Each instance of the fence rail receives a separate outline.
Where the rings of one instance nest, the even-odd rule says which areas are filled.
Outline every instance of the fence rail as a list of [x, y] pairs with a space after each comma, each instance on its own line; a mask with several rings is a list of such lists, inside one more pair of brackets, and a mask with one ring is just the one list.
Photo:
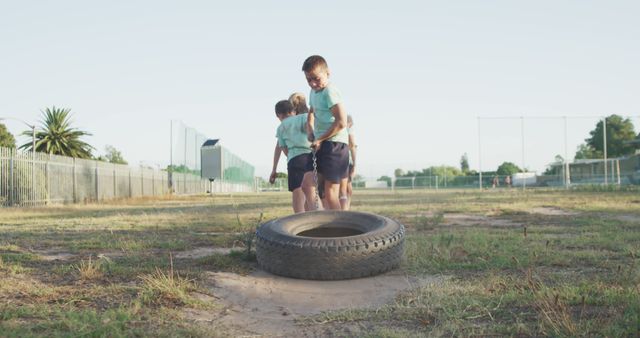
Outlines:
[[194, 194], [212, 192], [241, 192], [254, 191], [254, 187], [231, 182], [212, 182], [202, 179], [197, 175], [181, 173], [171, 173], [161, 170], [145, 168], [135, 168], [124, 165], [32, 152], [21, 152], [11, 148], [0, 147], [0, 206], [35, 206], [53, 203], [72, 203], [101, 201], [113, 199], [146, 196], [158, 196], [172, 193], [181, 194]]

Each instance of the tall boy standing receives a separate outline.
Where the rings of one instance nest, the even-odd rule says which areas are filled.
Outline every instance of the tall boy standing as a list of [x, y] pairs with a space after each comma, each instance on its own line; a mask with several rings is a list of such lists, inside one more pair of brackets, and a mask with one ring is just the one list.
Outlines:
[[341, 95], [336, 87], [329, 82], [330, 71], [325, 59], [317, 54], [306, 58], [302, 68], [311, 90], [309, 98], [310, 110], [308, 121], [308, 128], [309, 138], [313, 140], [310, 147], [316, 152], [318, 172], [324, 176], [324, 190], [327, 203], [326, 208], [340, 210], [339, 191], [340, 181], [348, 176], [349, 156], [347, 125], [347, 115], [343, 106]]

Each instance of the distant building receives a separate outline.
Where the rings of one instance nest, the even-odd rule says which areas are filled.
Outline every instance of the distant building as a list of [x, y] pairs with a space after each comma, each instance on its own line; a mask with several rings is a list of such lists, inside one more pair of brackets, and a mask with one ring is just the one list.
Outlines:
[[201, 177], [210, 180], [221, 180], [226, 182], [245, 183], [250, 185], [254, 185], [255, 168], [250, 164], [228, 150], [222, 146], [219, 139], [208, 139], [201, 145]]

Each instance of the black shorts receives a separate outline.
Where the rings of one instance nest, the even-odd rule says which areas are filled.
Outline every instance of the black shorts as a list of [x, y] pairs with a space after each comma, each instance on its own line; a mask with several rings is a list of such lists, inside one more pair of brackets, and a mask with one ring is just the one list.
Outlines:
[[291, 191], [301, 187], [304, 175], [309, 170], [308, 168], [310, 164], [312, 169], [312, 158], [310, 153], [302, 154], [295, 157], [288, 161], [287, 165], [288, 181], [288, 190]]
[[[339, 142], [324, 141], [316, 154], [318, 172], [323, 175], [324, 179], [334, 183], [339, 183], [341, 179], [348, 177], [349, 159], [349, 148], [347, 144]], [[313, 161], [310, 161], [310, 170], [313, 170]]]

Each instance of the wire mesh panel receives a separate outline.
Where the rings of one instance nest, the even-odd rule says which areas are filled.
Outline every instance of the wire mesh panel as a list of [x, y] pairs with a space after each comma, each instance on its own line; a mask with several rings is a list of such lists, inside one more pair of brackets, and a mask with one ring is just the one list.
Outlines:
[[[125, 165], [114, 164], [98, 161], [72, 158], [41, 153], [21, 152], [14, 149], [0, 147], [0, 206], [25, 206], [44, 205], [50, 203], [65, 203], [101, 201], [117, 198], [124, 198], [140, 196], [155, 196], [169, 193], [169, 181], [167, 171], [144, 168], [132, 168]], [[205, 191], [205, 182], [198, 182], [198, 191]], [[202, 181], [198, 175], [191, 180]]]

